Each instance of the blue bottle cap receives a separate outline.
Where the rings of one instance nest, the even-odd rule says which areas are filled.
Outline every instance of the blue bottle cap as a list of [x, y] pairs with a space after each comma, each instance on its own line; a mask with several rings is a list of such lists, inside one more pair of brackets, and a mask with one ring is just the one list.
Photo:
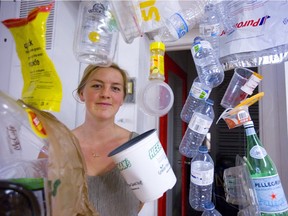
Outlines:
[[207, 146], [201, 145], [200, 147], [199, 145], [198, 152], [203, 153], [208, 153], [208, 149]]
[[207, 202], [204, 204], [204, 208], [207, 210], [211, 210], [215, 209], [215, 207], [214, 203], [210, 201], [211, 202]]
[[203, 40], [203, 38], [199, 36], [196, 36], [194, 39], [194, 44]]

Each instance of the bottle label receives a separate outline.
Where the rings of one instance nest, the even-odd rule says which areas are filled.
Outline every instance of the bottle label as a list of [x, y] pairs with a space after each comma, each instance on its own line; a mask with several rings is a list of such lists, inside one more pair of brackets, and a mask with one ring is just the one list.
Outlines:
[[196, 53], [203, 49], [212, 49], [212, 47], [209, 41], [208, 41], [203, 40], [199, 42], [195, 44], [194, 44], [191, 50], [192, 51], [192, 55], [195, 56]]
[[200, 23], [199, 28], [200, 34], [204, 37], [215, 37], [220, 35], [220, 24], [218, 23], [214, 24], [207, 25], [201, 24]]
[[192, 87], [190, 91], [190, 94], [195, 98], [200, 99], [204, 99], [204, 100], [208, 98], [210, 92], [209, 91], [209, 90], [202, 89], [202, 88], [195, 85], [192, 85]]
[[44, 127], [40, 121], [37, 116], [31, 109], [27, 108], [24, 110], [27, 112], [28, 116], [28, 118], [31, 128], [36, 135], [41, 138], [47, 138], [48, 136]]
[[288, 211], [288, 206], [287, 202], [281, 182], [278, 174], [276, 175], [267, 177], [259, 178], [253, 178], [252, 176], [252, 179], [257, 196], [258, 203], [261, 213], [265, 213], [269, 214], [273, 213], [280, 213], [286, 211]]
[[178, 38], [180, 38], [184, 36], [188, 31], [188, 26], [184, 19], [183, 18], [179, 13], [176, 13], [172, 15], [169, 20], [171, 20], [171, 22], [176, 31], [178, 35]]
[[252, 74], [244, 85], [244, 86], [241, 87], [241, 90], [245, 92], [250, 95], [252, 94], [254, 90], [258, 85], [261, 80], [261, 78], [256, 76], [258, 75], [255, 73], [256, 74]]
[[250, 151], [250, 155], [252, 158], [259, 159], [263, 159], [266, 155], [267, 157], [267, 153], [266, 150], [262, 147], [258, 145], [256, 145], [252, 147]]
[[213, 121], [212, 119], [205, 119], [198, 115], [194, 113], [189, 123], [188, 127], [195, 132], [196, 132], [200, 134], [206, 135], [208, 132]]
[[[191, 163], [191, 170], [190, 181], [195, 184], [201, 186], [205, 186], [209, 185], [213, 183], [214, 175], [214, 169], [210, 162], [196, 161]], [[208, 166], [212, 167], [211, 169], [207, 170], [199, 170], [199, 167], [206, 167]]]
[[248, 136], [256, 134], [255, 129], [251, 127], [252, 128], [245, 128], [246, 135]]
[[152, 55], [150, 59], [150, 74], [160, 74], [164, 76], [164, 57], [161, 55]]

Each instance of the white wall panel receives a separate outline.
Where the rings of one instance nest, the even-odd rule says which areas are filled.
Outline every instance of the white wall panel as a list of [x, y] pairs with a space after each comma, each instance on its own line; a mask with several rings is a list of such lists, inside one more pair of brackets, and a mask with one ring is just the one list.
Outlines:
[[[12, 56], [13, 50], [15, 50], [14, 41], [14, 40], [9, 30], [1, 23], [0, 24], [0, 90], [8, 94], [10, 94], [9, 90], [9, 86], [11, 74], [11, 66]], [[14, 18], [16, 15], [16, 4], [17, 3], [13, 2], [2, 1], [1, 3], [0, 12], [0, 20], [2, 21], [7, 19]], [[16, 96], [19, 97], [20, 95]]]
[[281, 64], [268, 65], [258, 68], [262, 76], [263, 74], [263, 80], [259, 83], [260, 91], [263, 91], [265, 95], [260, 101], [260, 132], [261, 136], [260, 138], [267, 152], [271, 157], [275, 164], [279, 173], [286, 195], [288, 192], [288, 183], [287, 160], [288, 147], [287, 124], [287, 86], [285, 81], [287, 78], [285, 71], [284, 63], [279, 63]]

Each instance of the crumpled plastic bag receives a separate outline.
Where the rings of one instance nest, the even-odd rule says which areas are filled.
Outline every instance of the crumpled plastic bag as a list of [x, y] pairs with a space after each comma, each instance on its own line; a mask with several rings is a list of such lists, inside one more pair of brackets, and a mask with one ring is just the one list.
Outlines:
[[233, 34], [224, 37], [220, 37], [220, 43], [221, 47], [220, 52], [220, 61], [225, 71], [233, 69], [237, 67], [256, 67], [271, 64], [275, 64], [287, 61], [288, 57], [288, 46], [287, 25], [288, 21], [287, 17], [288, 3], [287, 1], [276, 1], [268, 0], [266, 1], [227, 1], [227, 6], [229, 7], [237, 21], [236, 25], [237, 29]]

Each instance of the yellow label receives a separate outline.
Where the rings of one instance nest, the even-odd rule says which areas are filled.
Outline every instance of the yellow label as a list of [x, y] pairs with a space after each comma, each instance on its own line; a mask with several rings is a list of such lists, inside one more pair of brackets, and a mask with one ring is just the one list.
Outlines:
[[156, 74], [158, 73], [164, 76], [164, 57], [161, 55], [152, 55], [150, 61], [151, 61], [150, 64], [150, 74]]
[[140, 2], [140, 5], [141, 13], [143, 21], [147, 21], [154, 20], [159, 22], [161, 17], [160, 18], [160, 14], [156, 6], [155, 7], [156, 0], [148, 0]]
[[31, 109], [27, 108], [25, 110], [27, 113], [29, 122], [32, 129], [34, 133], [38, 136], [42, 138], [47, 138], [47, 134], [42, 124], [36, 115]]
[[259, 93], [251, 97], [244, 100], [233, 109], [238, 108], [245, 105], [250, 106], [257, 102], [264, 96], [264, 92], [259, 92]]
[[99, 33], [98, 33], [94, 31], [93, 31], [89, 33], [88, 37], [90, 41], [94, 43], [99, 42], [100, 38], [100, 37]]

